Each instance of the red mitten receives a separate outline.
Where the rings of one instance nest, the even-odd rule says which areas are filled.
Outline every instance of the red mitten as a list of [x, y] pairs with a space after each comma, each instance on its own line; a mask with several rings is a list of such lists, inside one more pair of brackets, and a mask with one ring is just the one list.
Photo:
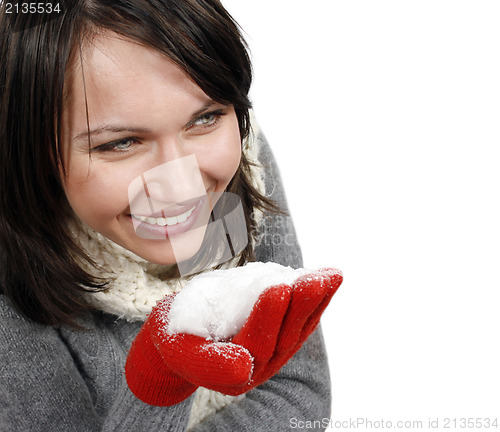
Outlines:
[[[153, 342], [151, 336], [151, 322], [149, 319], [143, 326], [132, 344], [125, 366], [125, 372], [128, 386], [135, 396], [144, 402], [152, 405], [161, 406], [169, 406], [180, 402], [188, 397], [196, 390], [197, 386], [181, 377], [168, 368]], [[173, 295], [166, 298], [165, 304], [170, 304], [174, 297]]]
[[190, 396], [200, 385], [209, 386], [218, 385], [243, 384], [249, 381], [252, 368], [252, 358], [245, 348], [227, 343], [217, 343], [198, 336], [183, 333], [170, 335], [167, 333], [169, 312], [176, 294], [166, 297], [155, 306], [133, 343], [126, 361], [125, 372], [128, 385], [134, 395], [146, 403], [158, 406], [169, 406], [180, 402]]
[[244, 385], [218, 385], [209, 388], [230, 395], [238, 395], [244, 393], [266, 381], [278, 372], [285, 364], [300, 348], [319, 323], [322, 314], [336, 291], [342, 282], [342, 275], [338, 270], [326, 268], [300, 277], [290, 286], [285, 285], [269, 288], [260, 296], [244, 326], [236, 336], [232, 339], [232, 343], [247, 348], [253, 357], [253, 371], [251, 379]]
[[318, 325], [321, 315], [342, 281], [341, 273], [332, 269], [324, 269], [298, 278], [292, 285], [283, 284], [270, 287], [261, 294], [244, 325], [231, 341], [216, 341], [185, 333], [169, 334], [168, 329], [170, 309], [174, 296], [167, 297], [154, 308], [133, 345], [127, 361], [126, 373], [128, 382], [134, 394], [147, 403], [158, 405], [170, 405], [179, 402], [190, 395], [199, 385], [230, 395], [242, 394], [272, 377], [298, 350]]

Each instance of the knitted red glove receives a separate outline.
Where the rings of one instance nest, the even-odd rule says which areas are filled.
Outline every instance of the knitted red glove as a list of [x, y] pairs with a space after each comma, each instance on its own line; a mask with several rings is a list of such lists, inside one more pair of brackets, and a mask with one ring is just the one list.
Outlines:
[[228, 395], [239, 395], [263, 383], [276, 374], [300, 348], [319, 323], [321, 316], [343, 279], [341, 273], [334, 269], [322, 269], [316, 272], [299, 277], [291, 286], [284, 285], [276, 286], [266, 290], [259, 298], [244, 326], [236, 336], [232, 339], [232, 343], [246, 348], [253, 355], [253, 372], [250, 380], [243, 385], [234, 384], [229, 386], [221, 383], [210, 387], [212, 389]]
[[[147, 404], [159, 406], [170, 406], [178, 403], [190, 396], [200, 384], [193, 383], [207, 383], [207, 385], [243, 383], [247, 383], [252, 369], [251, 355], [242, 347], [232, 346], [222, 358], [220, 354], [228, 344], [212, 342], [196, 335], [184, 334], [167, 335], [168, 317], [172, 303], [175, 298], [175, 294], [166, 297], [154, 307], [150, 315], [132, 344], [125, 366], [125, 372], [128, 385], [133, 394]], [[171, 368], [165, 362], [165, 357], [170, 359]], [[182, 372], [188, 376], [189, 380], [181, 377]]]
[[128, 386], [136, 397], [149, 404], [159, 406], [169, 406], [180, 402], [188, 397], [196, 390], [196, 386], [178, 375], [168, 368], [153, 342], [151, 338], [150, 328], [152, 321], [147, 320], [132, 344], [125, 366], [125, 372]]
[[[174, 296], [168, 297], [156, 306], [133, 345], [127, 360], [126, 373], [130, 389], [142, 400], [153, 405], [170, 405], [179, 402], [190, 395], [198, 385], [230, 395], [238, 395], [246, 392], [269, 379], [294, 355], [317, 326], [324, 310], [342, 281], [341, 273], [332, 269], [323, 269], [317, 272], [300, 277], [291, 286], [284, 284], [268, 288], [261, 294], [243, 328], [229, 342], [216, 342], [197, 336], [185, 334], [167, 334], [168, 314]], [[153, 341], [158, 351], [154, 354]], [[161, 366], [161, 357], [165, 363]]]

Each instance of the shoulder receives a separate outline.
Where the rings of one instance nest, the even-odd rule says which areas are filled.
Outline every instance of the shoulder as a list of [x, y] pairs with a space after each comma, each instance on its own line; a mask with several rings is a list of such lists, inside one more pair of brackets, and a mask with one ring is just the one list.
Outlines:
[[[8, 362], [11, 366], [16, 358], [21, 358], [29, 353], [31, 357], [36, 357], [41, 356], [48, 351], [52, 351], [51, 346], [56, 345], [60, 346], [60, 341], [57, 330], [55, 328], [38, 324], [25, 317], [15, 309], [4, 295], [0, 295], [0, 360], [7, 356]], [[6, 367], [6, 363], [2, 361], [1, 369]]]
[[10, 330], [14, 331], [15, 329], [19, 329], [21, 332], [23, 328], [24, 329], [32, 331], [37, 325], [17, 311], [6, 296], [0, 293], [0, 326], [2, 329], [2, 334], [4, 334]]

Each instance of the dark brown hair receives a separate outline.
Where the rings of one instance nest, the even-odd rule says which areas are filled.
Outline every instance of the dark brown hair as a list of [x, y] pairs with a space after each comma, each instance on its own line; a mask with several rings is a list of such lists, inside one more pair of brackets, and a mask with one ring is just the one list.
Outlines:
[[[64, 99], [64, 82], [68, 67], [86, 37], [96, 31], [109, 30], [163, 53], [180, 66], [203, 91], [215, 101], [234, 106], [237, 115], [242, 141], [249, 135], [249, 110], [251, 106], [248, 96], [252, 78], [251, 66], [247, 50], [237, 25], [218, 0], [75, 0], [68, 9], [61, 1], [61, 13], [49, 20], [41, 14], [6, 14], [4, 4], [0, 6], [0, 289], [23, 314], [40, 323], [56, 325], [75, 325], [74, 316], [87, 308], [81, 297], [82, 291], [104, 289], [106, 284], [91, 277], [78, 264], [79, 260], [91, 261], [75, 243], [68, 229], [68, 222], [73, 215], [64, 192], [58, 166], [63, 163], [59, 146], [61, 117]], [[241, 196], [249, 235], [255, 231], [255, 222], [252, 217], [254, 208], [277, 210], [272, 203], [253, 188], [250, 178], [250, 164], [243, 155], [240, 166], [227, 190]], [[251, 241], [240, 258], [240, 264], [252, 259]]]

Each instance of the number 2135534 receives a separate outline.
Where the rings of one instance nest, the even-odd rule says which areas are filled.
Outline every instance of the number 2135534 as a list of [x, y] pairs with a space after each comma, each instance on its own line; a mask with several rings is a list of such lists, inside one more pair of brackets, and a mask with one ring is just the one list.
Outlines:
[[6, 14], [53, 14], [53, 13], [57, 14], [61, 12], [60, 3], [31, 2], [18, 2], [14, 3], [5, 3], [4, 7]]

